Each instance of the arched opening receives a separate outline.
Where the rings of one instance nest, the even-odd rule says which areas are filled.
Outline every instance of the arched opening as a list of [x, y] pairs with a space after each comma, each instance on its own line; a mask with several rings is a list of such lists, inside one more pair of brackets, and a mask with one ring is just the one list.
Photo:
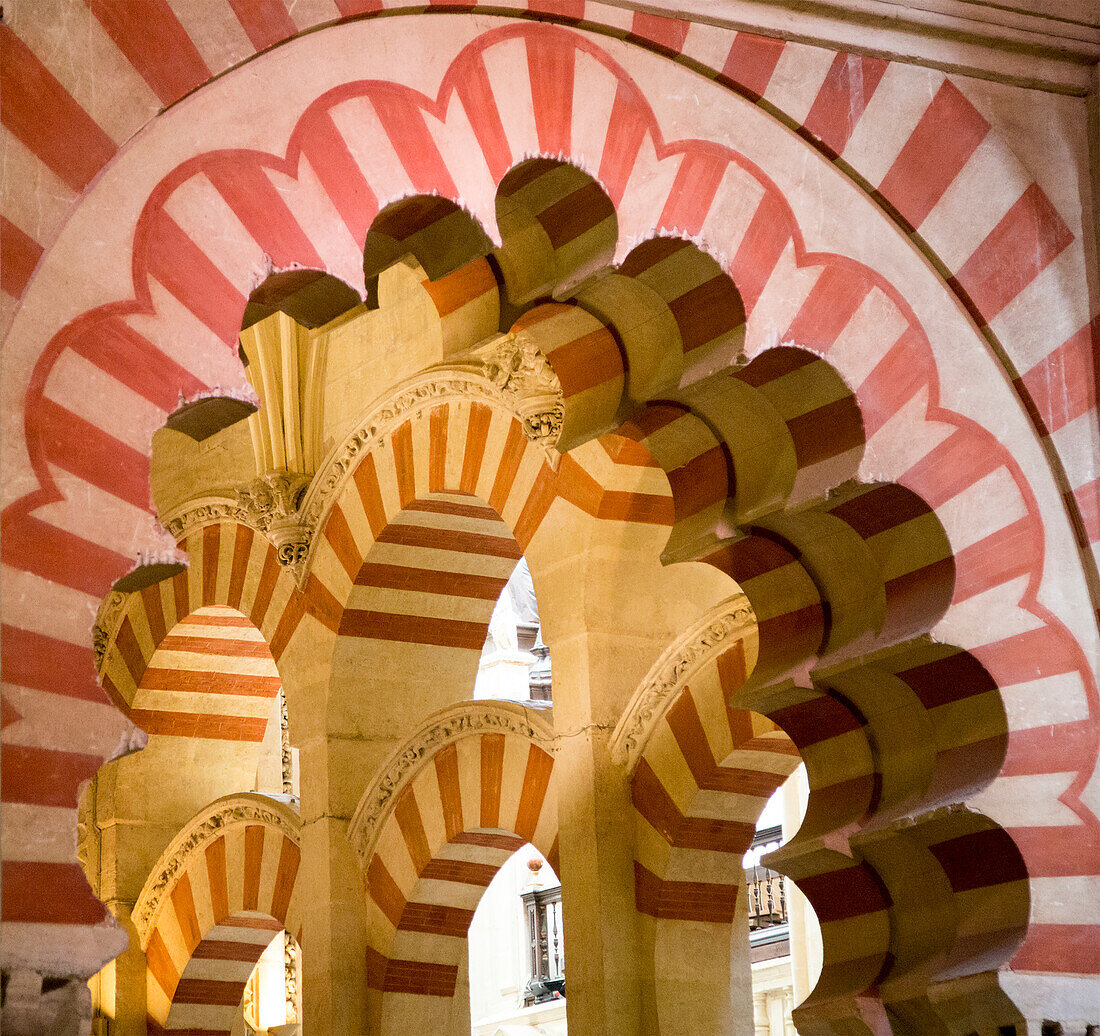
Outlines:
[[470, 1020], [473, 1036], [544, 1033], [548, 1036], [566, 1036], [566, 1011], [565, 948], [561, 881], [553, 868], [532, 844], [522, 846], [502, 865], [481, 896], [468, 931]]

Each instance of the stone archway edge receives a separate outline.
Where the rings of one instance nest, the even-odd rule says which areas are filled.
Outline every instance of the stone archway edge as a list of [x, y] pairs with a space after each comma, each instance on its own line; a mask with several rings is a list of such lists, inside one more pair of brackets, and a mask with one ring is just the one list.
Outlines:
[[297, 845], [300, 834], [300, 817], [292, 807], [268, 796], [256, 793], [241, 793], [218, 798], [193, 818], [170, 843], [151, 872], [134, 906], [132, 919], [140, 937], [142, 948], [146, 948], [154, 930], [165, 898], [192, 857], [232, 825], [244, 823], [254, 823], [276, 828]]
[[351, 821], [348, 837], [362, 865], [366, 866], [374, 851], [377, 837], [400, 792], [423, 767], [443, 748], [471, 735], [495, 733], [519, 737], [552, 752], [556, 736], [548, 722], [534, 710], [522, 704], [499, 700], [461, 702], [435, 713], [388, 759], [362, 796]]

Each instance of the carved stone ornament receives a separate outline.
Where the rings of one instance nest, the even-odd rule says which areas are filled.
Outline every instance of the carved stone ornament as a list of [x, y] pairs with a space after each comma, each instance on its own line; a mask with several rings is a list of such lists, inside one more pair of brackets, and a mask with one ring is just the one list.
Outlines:
[[713, 608], [684, 633], [663, 653], [642, 682], [613, 732], [610, 744], [612, 761], [633, 771], [660, 719], [675, 700], [683, 686], [705, 665], [729, 649], [736, 640], [754, 631], [757, 625], [757, 618], [747, 597], [739, 593]]
[[110, 591], [99, 606], [95, 623], [92, 629], [94, 661], [98, 673], [102, 670], [107, 651], [115, 635], [123, 617], [130, 595], [116, 591]]
[[138, 932], [142, 948], [146, 948], [154, 930], [166, 896], [170, 894], [180, 875], [205, 848], [231, 826], [239, 824], [259, 824], [276, 828], [297, 845], [300, 841], [300, 817], [289, 806], [263, 795], [251, 793], [226, 796], [213, 802], [193, 818], [167, 847], [150, 874], [134, 906], [132, 920]]
[[348, 837], [357, 854], [361, 866], [365, 869], [374, 851], [377, 837], [400, 792], [437, 753], [447, 746], [465, 738], [486, 733], [500, 733], [535, 742], [548, 751], [554, 751], [555, 734], [545, 720], [529, 707], [506, 701], [463, 702], [436, 713], [383, 766], [360, 800], [349, 826]]
[[426, 369], [372, 404], [322, 464], [306, 492], [301, 511], [303, 525], [313, 534], [321, 527], [348, 478], [365, 456], [383, 445], [392, 431], [416, 413], [452, 399], [470, 399], [495, 405], [514, 415], [521, 423], [529, 439], [545, 449], [552, 463], [551, 450], [560, 433], [564, 417], [561, 387], [545, 359], [523, 336], [507, 334], [496, 338], [451, 363]]

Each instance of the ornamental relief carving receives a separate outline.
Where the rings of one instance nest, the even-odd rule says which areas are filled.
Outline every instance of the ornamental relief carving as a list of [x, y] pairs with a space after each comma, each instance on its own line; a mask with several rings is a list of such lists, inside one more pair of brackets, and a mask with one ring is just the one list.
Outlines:
[[225, 797], [214, 802], [191, 821], [171, 842], [150, 874], [136, 902], [131, 915], [143, 948], [147, 947], [165, 898], [174, 887], [181, 873], [198, 854], [205, 851], [205, 847], [232, 826], [239, 824], [259, 824], [276, 828], [295, 843], [299, 844], [300, 822], [298, 816], [290, 807], [262, 795], [250, 793]]
[[683, 634], [662, 654], [636, 692], [615, 728], [610, 743], [612, 760], [632, 772], [659, 721], [685, 685], [699, 670], [731, 647], [736, 640], [753, 632], [757, 625], [757, 618], [747, 596], [739, 593], [723, 602], [706, 614]]
[[501, 733], [537, 743], [549, 752], [554, 750], [555, 734], [547, 722], [526, 706], [502, 701], [462, 703], [439, 713], [423, 727], [384, 765], [359, 802], [348, 829], [348, 838], [356, 852], [362, 867], [366, 867], [374, 851], [377, 837], [399, 793], [413, 778], [443, 748], [464, 738], [485, 733]]
[[528, 439], [545, 449], [552, 464], [556, 458], [552, 451], [565, 420], [561, 386], [542, 353], [523, 336], [505, 333], [451, 363], [427, 369], [371, 406], [324, 462], [308, 488], [301, 509], [301, 520], [312, 536], [321, 527], [349, 477], [367, 454], [383, 446], [390, 434], [407, 419], [444, 401], [456, 399], [468, 399], [501, 407], [513, 414], [523, 427]]

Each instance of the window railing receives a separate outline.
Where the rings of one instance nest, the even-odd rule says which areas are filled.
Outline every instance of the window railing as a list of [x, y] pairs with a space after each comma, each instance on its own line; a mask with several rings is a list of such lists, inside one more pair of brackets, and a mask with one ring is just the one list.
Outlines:
[[749, 922], [750, 932], [757, 931], [788, 923], [788, 917], [783, 876], [766, 867], [758, 865], [745, 870], [747, 887]]

